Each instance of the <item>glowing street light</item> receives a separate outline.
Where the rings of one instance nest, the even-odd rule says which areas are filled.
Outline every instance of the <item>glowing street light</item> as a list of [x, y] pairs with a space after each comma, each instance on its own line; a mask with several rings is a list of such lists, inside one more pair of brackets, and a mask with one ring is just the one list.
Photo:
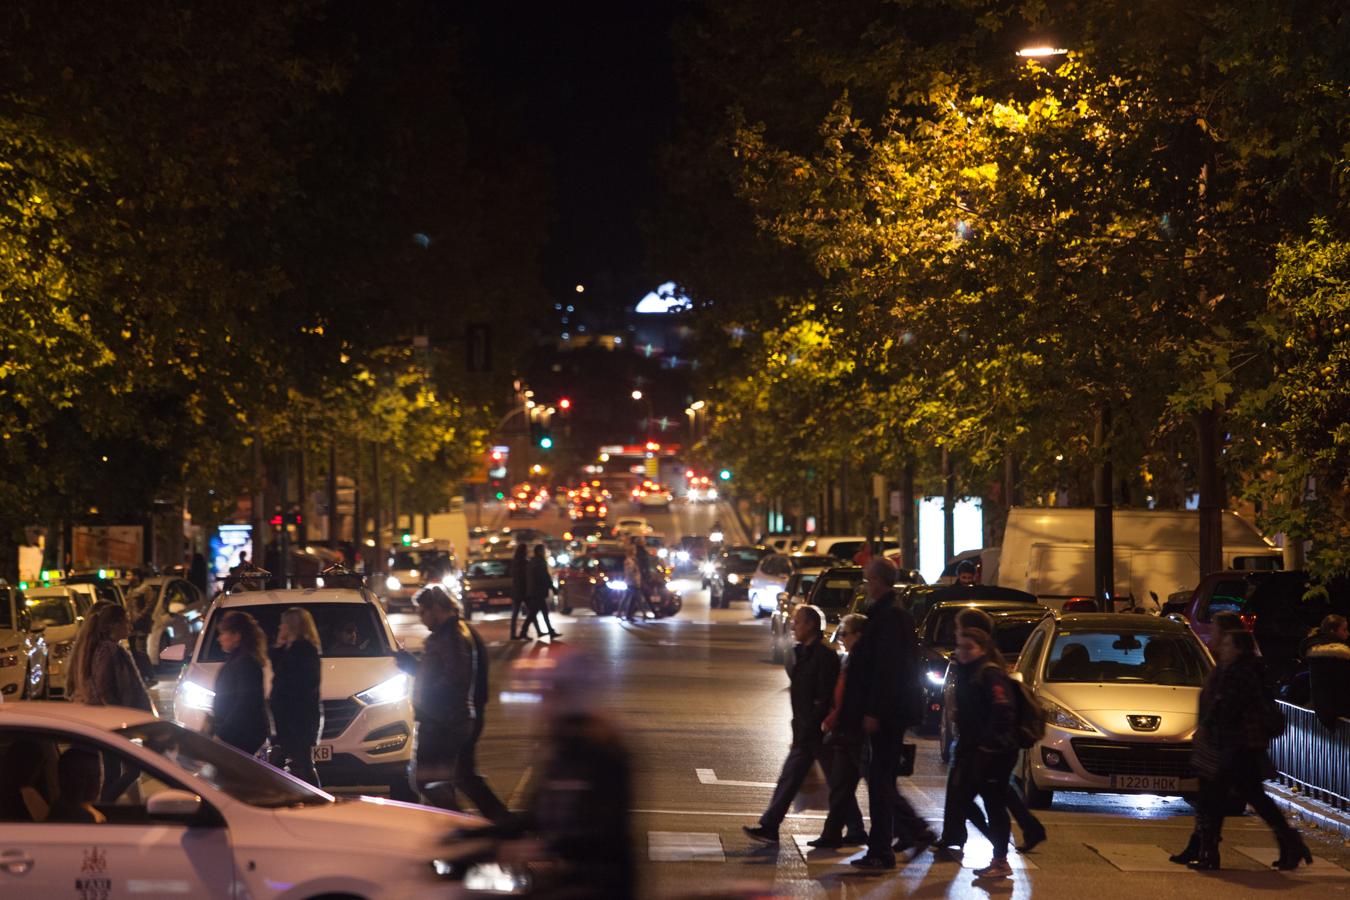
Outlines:
[[575, 292], [579, 294], [584, 292], [585, 288], [583, 284], [577, 284], [575, 287]]
[[1017, 56], [1023, 58], [1046, 58], [1067, 55], [1069, 51], [1064, 48], [1059, 48], [1047, 45], [1041, 46], [1033, 46], [1020, 49], [1015, 52]]
[[701, 410], [706, 406], [705, 401], [700, 400], [691, 404], [689, 408], [695, 411]]
[[631, 392], [631, 398], [636, 401], [639, 401], [643, 399], [643, 394], [641, 390], [635, 390]]

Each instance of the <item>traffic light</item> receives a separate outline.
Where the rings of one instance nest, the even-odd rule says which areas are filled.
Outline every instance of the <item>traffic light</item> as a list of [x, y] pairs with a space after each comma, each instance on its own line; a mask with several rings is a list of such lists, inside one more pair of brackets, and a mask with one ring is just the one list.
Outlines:
[[410, 546], [412, 542], [412, 537], [411, 533], [407, 531], [403, 531], [400, 538], [403, 546]]
[[722, 468], [719, 473], [719, 479], [723, 481], [729, 481], [732, 477], [732, 473], [730, 469]]
[[542, 449], [547, 450], [552, 448], [554, 444], [552, 437], [546, 433], [540, 438], [538, 446]]
[[572, 402], [568, 397], [562, 397], [558, 402], [558, 409], [565, 411], [571, 410]]

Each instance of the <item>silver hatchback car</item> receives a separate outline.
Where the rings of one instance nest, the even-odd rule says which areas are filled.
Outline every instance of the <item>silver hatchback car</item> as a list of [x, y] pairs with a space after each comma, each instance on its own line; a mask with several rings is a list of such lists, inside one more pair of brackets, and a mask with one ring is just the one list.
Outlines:
[[1207, 649], [1184, 622], [1133, 614], [1050, 613], [1029, 636], [1014, 668], [1014, 676], [1031, 687], [1046, 712], [1045, 738], [1025, 752], [1017, 771], [1030, 807], [1048, 808], [1056, 791], [1124, 792], [1179, 795], [1196, 791], [1199, 785], [1189, 763], [1201, 688], [1214, 663]]

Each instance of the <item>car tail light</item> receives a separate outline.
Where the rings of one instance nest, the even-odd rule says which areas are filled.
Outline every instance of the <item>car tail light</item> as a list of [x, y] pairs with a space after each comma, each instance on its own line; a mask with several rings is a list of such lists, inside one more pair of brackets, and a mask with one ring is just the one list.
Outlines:
[[1245, 629], [1249, 632], [1254, 632], [1254, 628], [1258, 617], [1256, 613], [1242, 613], [1239, 617]]
[[1063, 612], [1092, 612], [1097, 610], [1097, 605], [1095, 600], [1091, 598], [1081, 597], [1075, 597], [1066, 600], [1063, 606]]

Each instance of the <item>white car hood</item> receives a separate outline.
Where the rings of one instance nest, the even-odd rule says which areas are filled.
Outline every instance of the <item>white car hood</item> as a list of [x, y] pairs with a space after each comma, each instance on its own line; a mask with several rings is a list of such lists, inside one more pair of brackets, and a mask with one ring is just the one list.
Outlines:
[[295, 837], [331, 848], [347, 846], [366, 852], [377, 850], [405, 855], [424, 856], [429, 861], [443, 845], [445, 837], [456, 828], [481, 826], [486, 823], [478, 817], [422, 806], [369, 797], [323, 805], [274, 810], [277, 823]]
[[[321, 659], [321, 700], [342, 700], [375, 686], [399, 673], [395, 660], [391, 657], [361, 658], [325, 657]], [[184, 676], [185, 680], [193, 681], [205, 688], [212, 689], [224, 663], [208, 663], [194, 662]], [[270, 693], [272, 670], [269, 665], [265, 674], [265, 690]]]
[[[1200, 688], [1132, 683], [1112, 684], [1050, 683], [1041, 685], [1039, 695], [1081, 716], [1104, 733], [1146, 740], [1173, 740], [1190, 738], [1196, 726]], [[1134, 729], [1127, 718], [1132, 715], [1161, 716], [1157, 730], [1145, 732]]]

